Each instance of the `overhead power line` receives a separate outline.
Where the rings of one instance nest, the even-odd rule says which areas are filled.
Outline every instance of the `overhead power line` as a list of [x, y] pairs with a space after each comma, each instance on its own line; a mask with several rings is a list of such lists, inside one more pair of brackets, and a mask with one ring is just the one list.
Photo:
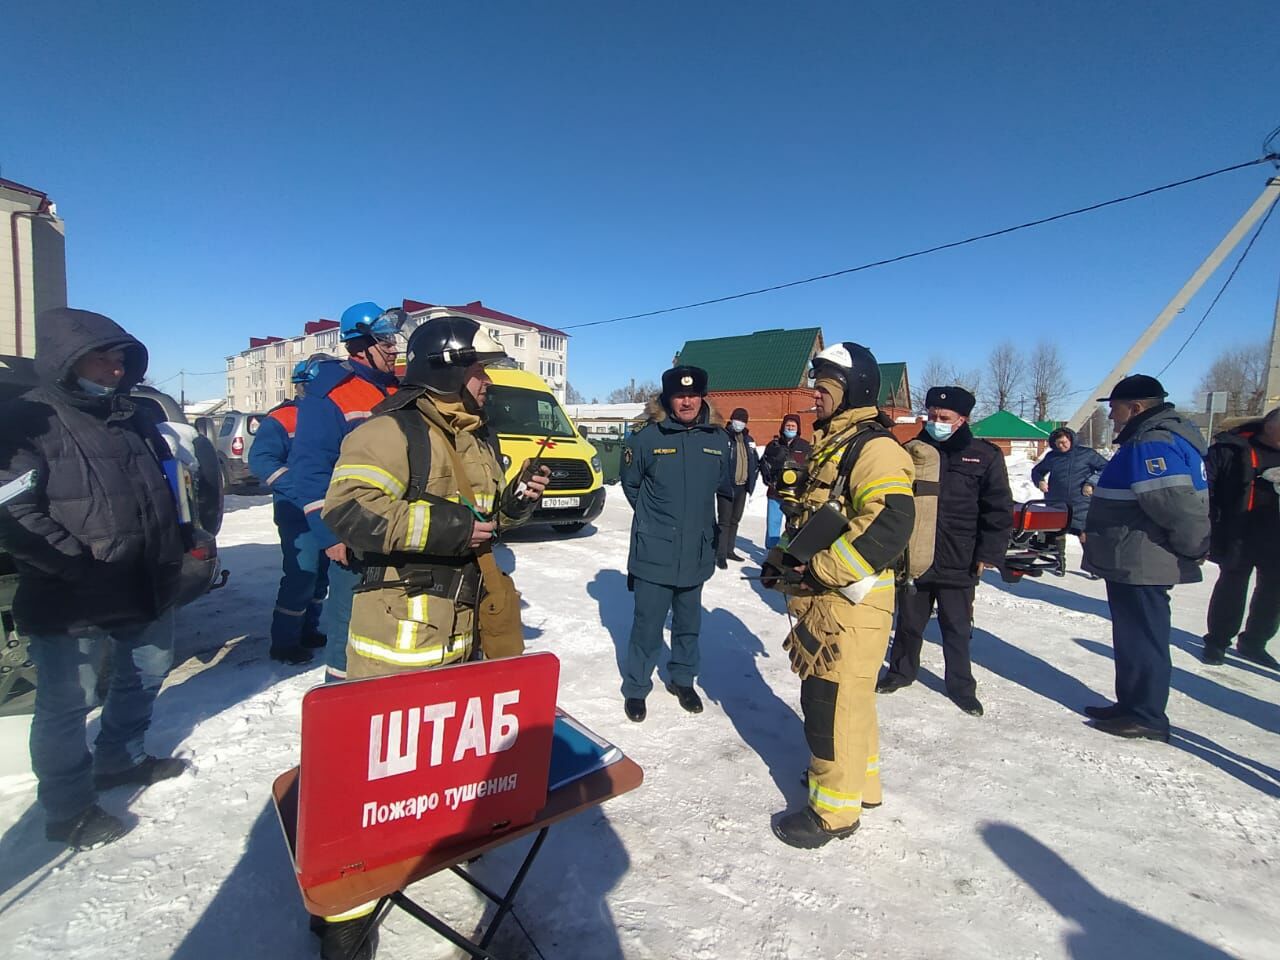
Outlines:
[[797, 280], [686, 304], [578, 324], [563, 326], [564, 330], [580, 329], [661, 315], [755, 296], [842, 276], [888, 265], [1032, 228], [1134, 200], [1268, 162], [1280, 161], [1280, 154], [1270, 152], [1263, 157], [1225, 167], [1199, 175], [1053, 215], [903, 254]]
[[1157, 377], [1162, 376], [1180, 356], [1203, 325], [1229, 286], [1247, 257], [1280, 202], [1279, 197], [1269, 208], [1255, 229], [1248, 243], [1243, 249], [1222, 285], [1198, 322], [1172, 357], [1158, 373]]

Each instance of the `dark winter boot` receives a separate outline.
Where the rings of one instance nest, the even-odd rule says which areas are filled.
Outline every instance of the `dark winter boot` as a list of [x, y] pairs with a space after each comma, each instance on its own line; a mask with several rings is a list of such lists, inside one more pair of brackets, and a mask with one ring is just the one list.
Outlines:
[[158, 758], [147, 755], [142, 761], [133, 767], [123, 771], [110, 773], [94, 773], [94, 788], [101, 791], [124, 785], [135, 785], [148, 786], [160, 781], [179, 776], [190, 767], [190, 761], [179, 758]]
[[51, 841], [64, 843], [73, 850], [84, 850], [110, 843], [125, 835], [129, 830], [120, 819], [107, 813], [96, 803], [77, 816], [63, 821], [49, 821], [46, 825], [46, 838]]
[[1201, 659], [1203, 663], [1210, 665], [1221, 665], [1225, 663], [1228, 645], [1218, 643], [1206, 637], [1204, 641], [1204, 647], [1201, 654]]
[[624, 712], [628, 719], [634, 722], [641, 722], [646, 718], [647, 712], [644, 698], [626, 698], [624, 704]]
[[681, 707], [689, 713], [696, 714], [703, 712], [703, 704], [698, 694], [692, 686], [682, 686], [671, 683], [666, 683], [666, 690], [676, 696]]
[[908, 686], [913, 682], [898, 674], [888, 671], [881, 677], [876, 686], [876, 692], [880, 694], [888, 694]]
[[1084, 707], [1084, 713], [1092, 719], [1109, 719], [1125, 715], [1126, 711], [1118, 704], [1109, 704], [1107, 705], [1093, 705]]
[[1255, 644], [1242, 634], [1237, 640], [1236, 651], [1242, 658], [1274, 670], [1280, 670], [1280, 662], [1266, 651], [1265, 644]]
[[325, 647], [327, 643], [327, 637], [324, 633], [314, 632], [316, 633], [305, 634], [301, 640], [301, 646], [306, 649], [317, 649]]
[[367, 936], [364, 935], [369, 923], [369, 916], [335, 922], [326, 922], [320, 931], [321, 941], [320, 960], [372, 960], [376, 953], [377, 941], [376, 931], [370, 930]]
[[973, 695], [959, 695], [951, 697], [953, 703], [968, 715], [979, 717], [983, 716], [984, 712], [983, 706], [977, 697]]
[[829, 830], [824, 826], [813, 809], [807, 806], [801, 810], [783, 815], [773, 824], [773, 831], [779, 839], [791, 846], [803, 849], [817, 849], [833, 839], [844, 839], [852, 835], [860, 827], [860, 821], [856, 821], [852, 826], [835, 831]]

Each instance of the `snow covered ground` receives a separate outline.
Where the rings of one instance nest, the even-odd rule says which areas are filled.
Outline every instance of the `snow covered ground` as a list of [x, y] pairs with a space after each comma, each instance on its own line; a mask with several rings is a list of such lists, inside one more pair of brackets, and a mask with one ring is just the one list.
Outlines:
[[[920, 684], [880, 699], [885, 805], [868, 813], [857, 836], [810, 853], [789, 849], [771, 836], [770, 816], [804, 802], [800, 775], [807, 761], [795, 680], [780, 646], [788, 625], [780, 600], [730, 572], [716, 574], [704, 593], [702, 716], [689, 716], [658, 686], [641, 726], [622, 717], [617, 664], [632, 616], [624, 572], [630, 512], [615, 487], [598, 525], [570, 538], [535, 529], [513, 538], [502, 555], [524, 594], [530, 647], [562, 658], [560, 704], [636, 758], [647, 774], [644, 786], [598, 810], [557, 826], [518, 901], [517, 913], [546, 958], [1088, 958], [1277, 957], [1276, 911], [1280, 896], [1280, 676], [1234, 659], [1226, 667], [1206, 668], [1196, 659], [1209, 585], [1176, 590], [1171, 745], [1113, 740], [1084, 727], [1081, 707], [1107, 699], [1114, 678], [1103, 587], [1076, 574], [1009, 588], [990, 577], [979, 590], [973, 654], [985, 718], [961, 714], [943, 694], [935, 624]], [[297, 761], [300, 698], [321, 672], [281, 667], [264, 656], [278, 560], [269, 504], [262, 498], [232, 498], [221, 542], [231, 584], [184, 611], [184, 660], [158, 700], [151, 746], [191, 757], [193, 773], [133, 795], [120, 789], [103, 796], [104, 806], [137, 822], [131, 834], [112, 846], [71, 856], [44, 840], [30, 776], [0, 777], [0, 919], [5, 926], [3, 954], [16, 960], [308, 958], [316, 955], [268, 797], [272, 779]], [[393, 912], [382, 933], [381, 958], [445, 958], [460, 954], [404, 915]], [[417, 886], [413, 894], [465, 929], [482, 915], [481, 898], [458, 881], [438, 876]], [[762, 555], [764, 500], [751, 502], [742, 530], [751, 571]], [[480, 876], [499, 883], [524, 853], [524, 841], [475, 864]], [[508, 922], [493, 948], [504, 958], [536, 957], [518, 925]]]

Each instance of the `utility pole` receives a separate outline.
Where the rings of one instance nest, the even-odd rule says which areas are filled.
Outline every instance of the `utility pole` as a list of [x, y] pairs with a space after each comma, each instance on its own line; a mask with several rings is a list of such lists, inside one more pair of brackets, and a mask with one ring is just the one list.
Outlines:
[[[1119, 379], [1130, 372], [1133, 366], [1164, 331], [1173, 319], [1185, 306], [1266, 211], [1280, 198], [1280, 177], [1271, 177], [1256, 200], [1138, 339], [1107, 376], [1089, 396], [1067, 424], [1074, 430], [1078, 430], [1092, 412], [1096, 404], [1096, 397], [1110, 390]], [[1277, 368], [1277, 338], [1273, 336], [1268, 396], [1272, 396], [1271, 379], [1276, 378], [1275, 393], [1280, 396], [1280, 372]], [[1280, 325], [1280, 304], [1276, 321]]]
[[1269, 363], [1262, 414], [1280, 405], [1280, 288], [1278, 288], [1273, 324], [1273, 334], [1270, 348]]
[[185, 411], [186, 404], [185, 395], [185, 370], [180, 370], [180, 406]]

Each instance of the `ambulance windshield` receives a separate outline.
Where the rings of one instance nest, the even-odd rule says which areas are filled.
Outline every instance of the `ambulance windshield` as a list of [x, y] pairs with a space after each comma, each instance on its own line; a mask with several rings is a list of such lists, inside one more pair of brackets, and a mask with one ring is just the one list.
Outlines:
[[576, 437], [576, 432], [553, 395], [544, 391], [495, 384], [489, 385], [485, 409], [486, 415], [493, 430], [500, 435]]

